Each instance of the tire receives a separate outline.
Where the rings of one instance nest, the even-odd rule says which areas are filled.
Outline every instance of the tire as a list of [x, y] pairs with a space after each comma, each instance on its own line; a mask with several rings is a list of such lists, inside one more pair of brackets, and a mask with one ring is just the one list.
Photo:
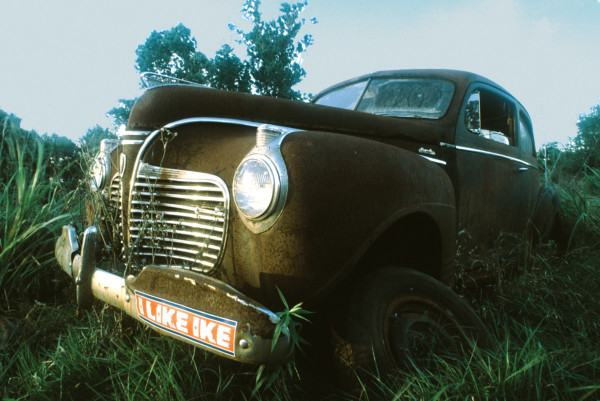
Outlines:
[[539, 192], [537, 201], [530, 223], [529, 234], [534, 243], [544, 243], [550, 240], [554, 240], [562, 249], [566, 244], [562, 225], [563, 217], [559, 197], [551, 187], [545, 186]]
[[445, 359], [458, 357], [476, 344], [489, 343], [490, 339], [486, 327], [469, 305], [446, 286], [428, 275], [407, 268], [385, 268], [373, 272], [357, 287], [349, 303], [346, 318], [342, 320], [338, 333], [334, 328], [334, 346], [346, 378], [346, 382], [365, 370], [375, 372], [383, 376], [396, 370], [429, 369], [432, 362], [432, 353]]

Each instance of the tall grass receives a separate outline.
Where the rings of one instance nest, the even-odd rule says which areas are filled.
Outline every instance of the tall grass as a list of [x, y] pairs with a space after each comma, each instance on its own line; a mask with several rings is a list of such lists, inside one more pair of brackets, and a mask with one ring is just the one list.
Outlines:
[[571, 185], [559, 187], [558, 192], [561, 198], [561, 202], [565, 216], [569, 222], [567, 236], [569, 248], [585, 246], [597, 247], [600, 243], [600, 213], [598, 212], [600, 205], [600, 170], [594, 168], [586, 167], [583, 172], [581, 177], [576, 180], [572, 180]]
[[0, 294], [2, 298], [0, 309], [11, 309], [11, 302], [17, 299], [36, 299], [36, 294], [49, 287], [50, 278], [54, 277], [55, 263], [52, 257], [53, 245], [60, 227], [67, 219], [64, 209], [64, 197], [60, 196], [55, 185], [45, 176], [46, 162], [43, 146], [38, 137], [25, 135], [5, 123], [1, 131], [0, 157], [6, 170], [2, 172], [0, 183]]

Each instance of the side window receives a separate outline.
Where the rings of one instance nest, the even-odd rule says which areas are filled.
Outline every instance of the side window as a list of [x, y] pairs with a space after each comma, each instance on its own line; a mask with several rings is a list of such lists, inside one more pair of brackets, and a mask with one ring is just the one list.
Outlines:
[[535, 154], [534, 150], [534, 146], [532, 126], [530, 121], [528, 117], [522, 112], [519, 115], [519, 123], [518, 144], [522, 151], [528, 154]]
[[465, 116], [465, 124], [470, 131], [485, 138], [509, 145], [515, 145], [515, 126], [516, 116], [514, 104], [506, 98], [492, 91], [482, 90], [478, 89], [471, 94], [466, 105]]

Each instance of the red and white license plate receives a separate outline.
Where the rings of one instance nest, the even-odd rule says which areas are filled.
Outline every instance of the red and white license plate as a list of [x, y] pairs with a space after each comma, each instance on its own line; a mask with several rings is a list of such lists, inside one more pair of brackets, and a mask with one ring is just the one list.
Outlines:
[[137, 311], [142, 320], [151, 325], [202, 345], [235, 357], [234, 342], [237, 322], [190, 308], [170, 301], [137, 291], [135, 291]]

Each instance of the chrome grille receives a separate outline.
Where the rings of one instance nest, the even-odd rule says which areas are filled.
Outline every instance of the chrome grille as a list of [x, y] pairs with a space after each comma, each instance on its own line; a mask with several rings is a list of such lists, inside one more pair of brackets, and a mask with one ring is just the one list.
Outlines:
[[209, 271], [217, 265], [222, 255], [225, 244], [229, 205], [229, 195], [226, 185], [219, 177], [197, 172], [157, 167], [141, 162], [131, 193], [129, 236], [130, 249], [137, 264], [144, 266], [149, 264], [168, 267], [180, 267], [205, 272]]

